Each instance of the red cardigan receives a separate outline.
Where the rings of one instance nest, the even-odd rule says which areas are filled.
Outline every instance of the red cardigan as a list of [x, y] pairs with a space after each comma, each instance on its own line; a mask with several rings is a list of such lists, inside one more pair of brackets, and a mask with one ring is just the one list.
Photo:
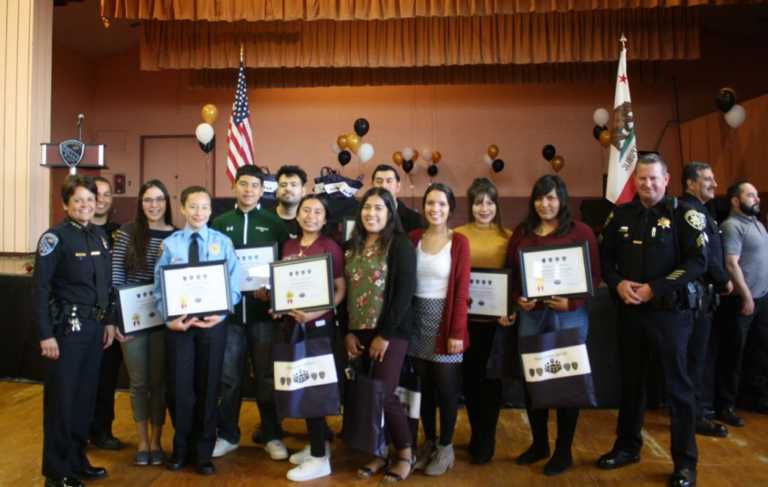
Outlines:
[[[463, 353], [469, 346], [469, 338], [467, 326], [467, 318], [469, 303], [469, 286], [471, 267], [469, 240], [463, 235], [457, 232], [453, 232], [451, 252], [451, 265], [444, 314], [436, 342], [436, 354], [447, 354], [447, 347], [448, 339], [463, 340]], [[409, 236], [416, 249], [418, 245], [424, 232], [423, 228], [412, 231]]]

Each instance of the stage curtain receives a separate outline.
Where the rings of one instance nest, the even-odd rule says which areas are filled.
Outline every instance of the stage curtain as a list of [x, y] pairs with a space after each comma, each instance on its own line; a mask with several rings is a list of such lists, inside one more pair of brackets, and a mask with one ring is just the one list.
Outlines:
[[417, 18], [378, 21], [254, 22], [145, 22], [140, 44], [141, 70], [229, 68], [238, 66], [241, 42], [245, 47], [246, 65], [258, 68], [374, 68], [505, 64], [529, 64], [616, 61], [618, 54], [620, 36], [624, 32], [629, 40], [629, 57], [633, 60], [664, 60], [695, 59], [699, 57], [699, 13], [697, 9], [672, 8], [664, 9], [608, 10], [592, 12], [504, 15], [480, 17]]
[[111, 18], [169, 21], [206, 21], [210, 22], [320, 20], [380, 20], [422, 17], [456, 17], [609, 10], [636, 9], [765, 3], [764, 0], [101, 0], [101, 15]]

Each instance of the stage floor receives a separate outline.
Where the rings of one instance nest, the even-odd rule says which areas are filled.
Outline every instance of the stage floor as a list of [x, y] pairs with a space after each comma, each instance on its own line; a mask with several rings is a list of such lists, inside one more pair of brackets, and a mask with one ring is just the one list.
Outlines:
[[[512, 459], [529, 445], [530, 437], [525, 411], [507, 408], [502, 413], [497, 436], [497, 452], [494, 461], [484, 466], [469, 465], [467, 449], [469, 430], [465, 412], [461, 410], [455, 438], [457, 461], [455, 468], [443, 477], [433, 478], [417, 473], [405, 484], [413, 487], [532, 486], [664, 486], [672, 467], [669, 451], [669, 420], [665, 410], [648, 412], [644, 433], [645, 443], [641, 463], [614, 471], [603, 471], [594, 466], [595, 460], [612, 446], [616, 421], [616, 410], [592, 410], [582, 412], [574, 445], [574, 467], [560, 477], [548, 478], [541, 473], [543, 462], [528, 468], [515, 465]], [[210, 477], [199, 476], [191, 469], [173, 473], [160, 467], [132, 467], [136, 436], [132, 420], [128, 393], [118, 392], [114, 434], [129, 445], [118, 453], [91, 449], [88, 456], [93, 464], [109, 468], [109, 478], [88, 485], [170, 487], [197, 486], [254, 486], [265, 487], [299, 485], [284, 479], [289, 463], [270, 461], [263, 449], [251, 442], [250, 435], [258, 421], [258, 412], [254, 402], [244, 403], [241, 421], [244, 439], [237, 451], [215, 461], [219, 473]], [[0, 486], [34, 486], [43, 484], [40, 468], [42, 436], [42, 385], [0, 381], [0, 452]], [[699, 486], [768, 486], [768, 416], [744, 413], [747, 424], [744, 428], [731, 428], [730, 437], [723, 439], [697, 437], [700, 453]], [[304, 484], [310, 486], [352, 485], [363, 486], [378, 484], [378, 480], [359, 480], [355, 475], [356, 468], [365, 462], [365, 457], [344, 447], [340, 440], [332, 443], [332, 476]], [[285, 442], [291, 450], [301, 448], [307, 439], [304, 421], [290, 420], [284, 423], [288, 434]], [[169, 451], [172, 432], [169, 420], [162, 444]], [[341, 420], [337, 416], [328, 422], [338, 432]], [[550, 436], [554, 442], [554, 415], [550, 416]]]

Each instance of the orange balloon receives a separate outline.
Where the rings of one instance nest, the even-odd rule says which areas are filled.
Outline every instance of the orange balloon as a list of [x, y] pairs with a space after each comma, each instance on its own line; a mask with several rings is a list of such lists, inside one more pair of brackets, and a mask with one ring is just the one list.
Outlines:
[[339, 135], [337, 138], [337, 144], [339, 148], [343, 150], [347, 148], [347, 139], [345, 135]]
[[556, 155], [550, 162], [551, 165], [555, 172], [560, 172], [563, 168], [565, 164], [564, 158], [560, 155]]
[[396, 165], [401, 166], [403, 162], [404, 159], [402, 153], [399, 151], [393, 153], [392, 158], [393, 161]]
[[600, 144], [604, 147], [608, 147], [611, 143], [611, 136], [610, 131], [606, 129], [607, 130], [602, 130], [599, 135], [599, 140]]
[[419, 157], [419, 151], [414, 149], [414, 154], [412, 160], [413, 161], [415, 162]]
[[355, 133], [346, 134], [346, 147], [352, 151], [352, 152], [356, 153], [361, 144], [361, 138]]
[[215, 122], [218, 116], [218, 111], [216, 106], [212, 104], [207, 104], [202, 107], [201, 114], [202, 118], [205, 123], [212, 124]]
[[488, 147], [487, 152], [489, 156], [493, 159], [496, 159], [499, 153], [499, 149], [497, 145], [493, 144]]
[[438, 151], [433, 151], [432, 156], [432, 161], [434, 164], [438, 164], [442, 158], [442, 156], [440, 152]]

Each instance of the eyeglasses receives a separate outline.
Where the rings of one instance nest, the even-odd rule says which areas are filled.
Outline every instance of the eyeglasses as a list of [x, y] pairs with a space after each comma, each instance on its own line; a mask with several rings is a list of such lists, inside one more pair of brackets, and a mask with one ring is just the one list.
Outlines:
[[158, 197], [154, 198], [146, 197], [142, 199], [142, 203], [149, 205], [153, 203], [160, 204], [164, 202], [165, 202], [165, 197]]

